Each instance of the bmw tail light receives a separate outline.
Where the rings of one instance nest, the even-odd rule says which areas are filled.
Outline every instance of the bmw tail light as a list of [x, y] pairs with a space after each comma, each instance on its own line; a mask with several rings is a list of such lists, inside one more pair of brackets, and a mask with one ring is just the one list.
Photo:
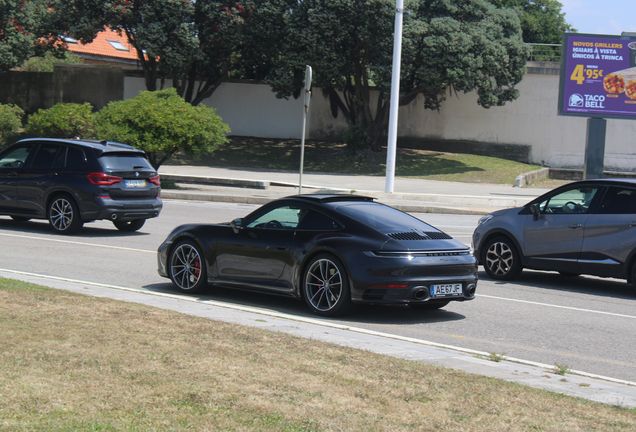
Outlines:
[[160, 175], [158, 175], [148, 178], [148, 181], [155, 185], [160, 186], [161, 184], [160, 179]]
[[92, 173], [87, 175], [88, 180], [93, 184], [98, 185], [112, 185], [120, 182], [124, 179], [121, 177], [109, 175], [105, 173]]

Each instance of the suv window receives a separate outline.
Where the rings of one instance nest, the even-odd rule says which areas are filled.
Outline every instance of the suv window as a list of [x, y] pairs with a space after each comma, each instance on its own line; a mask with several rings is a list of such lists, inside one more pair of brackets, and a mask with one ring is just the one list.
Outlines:
[[62, 146], [51, 144], [41, 144], [39, 147], [31, 163], [30, 169], [34, 169], [43, 170], [61, 168], [63, 164], [63, 159], [57, 155], [62, 151]]
[[636, 190], [627, 188], [617, 187], [610, 187], [604, 197], [599, 210], [599, 214], [636, 214]]
[[70, 168], [77, 167], [82, 164], [86, 163], [86, 156], [82, 150], [74, 147], [68, 147], [67, 150], [65, 167]]
[[4, 168], [11, 169], [20, 168], [24, 165], [27, 158], [31, 152], [34, 146], [32, 145], [28, 145], [26, 146], [18, 147], [4, 156], [0, 160], [0, 168]]
[[98, 157], [102, 167], [107, 170], [112, 170], [119, 171], [126, 170], [147, 169], [154, 170], [147, 159], [143, 156], [137, 154], [125, 153], [108, 153]]
[[553, 196], [540, 203], [539, 206], [541, 213], [552, 214], [569, 214], [576, 213], [580, 214], [589, 212], [589, 208], [592, 201], [598, 190], [598, 186], [584, 186], [578, 188], [570, 189]]

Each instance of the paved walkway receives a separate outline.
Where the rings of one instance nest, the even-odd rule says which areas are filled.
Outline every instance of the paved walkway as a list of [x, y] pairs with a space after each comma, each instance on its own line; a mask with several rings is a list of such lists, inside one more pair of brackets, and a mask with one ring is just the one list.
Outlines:
[[[376, 197], [379, 201], [405, 211], [417, 212], [471, 214], [486, 214], [498, 209], [521, 206], [550, 189], [542, 188], [521, 188], [505, 185], [449, 182], [404, 178], [395, 178], [393, 193], [385, 193], [386, 178], [378, 176], [340, 175], [328, 174], [304, 174], [302, 181], [302, 193], [314, 193], [318, 191], [330, 191], [342, 193], [354, 193]], [[162, 194], [163, 198], [190, 199], [261, 204], [277, 198], [299, 193], [299, 173], [286, 172], [190, 166], [163, 165], [159, 171], [164, 180], [174, 180], [180, 185], [180, 189], [163, 189]]]

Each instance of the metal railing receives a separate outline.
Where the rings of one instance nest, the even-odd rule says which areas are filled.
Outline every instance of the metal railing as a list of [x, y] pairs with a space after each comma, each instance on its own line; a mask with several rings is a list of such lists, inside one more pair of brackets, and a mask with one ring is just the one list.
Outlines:
[[526, 44], [530, 50], [528, 58], [528, 61], [536, 61], [557, 62], [561, 62], [561, 44], [553, 44], [531, 43]]

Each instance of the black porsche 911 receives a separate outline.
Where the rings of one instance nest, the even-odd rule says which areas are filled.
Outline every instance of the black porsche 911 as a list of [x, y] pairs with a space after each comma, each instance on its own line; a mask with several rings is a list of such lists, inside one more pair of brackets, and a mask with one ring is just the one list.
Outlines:
[[477, 263], [468, 247], [439, 230], [414, 217], [388, 206], [375, 202], [373, 198], [351, 195], [297, 195], [270, 202], [245, 217], [224, 224], [188, 224], [177, 227], [158, 248], [158, 271], [161, 276], [170, 278], [179, 291], [199, 294], [209, 283], [220, 286], [262, 291], [292, 296], [304, 300], [314, 313], [325, 317], [345, 314], [354, 303], [401, 304], [427, 309], [437, 309], [445, 306], [451, 301], [464, 301], [474, 299], [477, 280]]

